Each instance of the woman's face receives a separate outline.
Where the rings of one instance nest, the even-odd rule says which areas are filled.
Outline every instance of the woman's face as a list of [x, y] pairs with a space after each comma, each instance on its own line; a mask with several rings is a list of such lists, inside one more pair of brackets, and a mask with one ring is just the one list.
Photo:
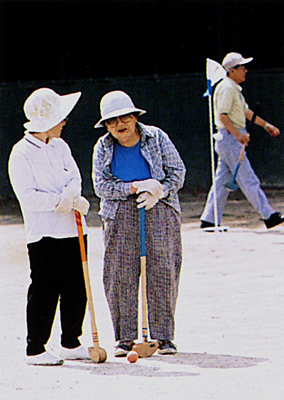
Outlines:
[[66, 119], [62, 121], [54, 127], [49, 130], [48, 133], [48, 137], [51, 141], [52, 138], [59, 138], [61, 135], [62, 130], [65, 124], [66, 124], [67, 118]]
[[139, 132], [136, 126], [137, 117], [132, 114], [127, 114], [121, 116], [109, 119], [105, 121], [106, 128], [112, 135], [112, 136], [116, 138], [121, 145], [127, 147], [131, 147], [135, 145], [138, 141], [140, 137]]

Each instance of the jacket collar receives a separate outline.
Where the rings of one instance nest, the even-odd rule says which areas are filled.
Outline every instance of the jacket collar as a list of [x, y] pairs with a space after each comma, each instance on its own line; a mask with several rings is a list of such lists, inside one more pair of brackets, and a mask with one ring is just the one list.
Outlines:
[[28, 142], [34, 145], [39, 148], [44, 148], [48, 145], [49, 146], [54, 146], [54, 142], [52, 141], [55, 139], [50, 140], [48, 144], [45, 143], [37, 138], [33, 135], [27, 132], [25, 135], [24, 139]]

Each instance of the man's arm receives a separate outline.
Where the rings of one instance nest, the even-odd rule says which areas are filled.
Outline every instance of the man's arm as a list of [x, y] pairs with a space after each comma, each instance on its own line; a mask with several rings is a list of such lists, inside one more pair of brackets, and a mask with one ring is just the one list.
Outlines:
[[[280, 133], [279, 129], [271, 124], [262, 119], [261, 117], [257, 116], [256, 115], [255, 124], [256, 124], [260, 126], [264, 129], [273, 137], [277, 137]], [[253, 116], [253, 111], [249, 109], [248, 110], [246, 113], [246, 118], [249, 120], [251, 120]]]
[[247, 146], [250, 139], [250, 135], [248, 134], [245, 135], [240, 133], [238, 129], [233, 125], [230, 119], [227, 114], [223, 113], [222, 112], [219, 116], [220, 120], [229, 132], [235, 136], [239, 142]]

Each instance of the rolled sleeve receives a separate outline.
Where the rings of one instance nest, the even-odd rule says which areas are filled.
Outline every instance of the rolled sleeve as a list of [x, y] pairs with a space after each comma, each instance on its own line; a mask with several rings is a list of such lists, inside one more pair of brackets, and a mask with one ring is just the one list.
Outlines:
[[218, 94], [217, 103], [218, 113], [220, 114], [224, 114], [222, 113], [228, 114], [231, 110], [233, 105], [234, 99], [234, 89], [227, 88], [227, 89], [220, 90]]
[[169, 138], [168, 135], [163, 132], [160, 142], [161, 144], [163, 164], [163, 169], [165, 173], [165, 177], [161, 183], [162, 183], [164, 191], [165, 197], [176, 194], [183, 186], [185, 178], [185, 172], [186, 172], [184, 164], [180, 157], [178, 152]]

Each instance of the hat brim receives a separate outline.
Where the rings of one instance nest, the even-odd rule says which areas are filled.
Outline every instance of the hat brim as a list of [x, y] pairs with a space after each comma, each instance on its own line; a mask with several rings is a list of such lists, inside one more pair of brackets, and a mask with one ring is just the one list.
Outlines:
[[106, 115], [97, 122], [94, 126], [94, 128], [97, 128], [104, 127], [104, 126], [103, 122], [107, 120], [108, 119], [117, 117], [128, 114], [133, 113], [138, 113], [138, 116], [142, 115], [146, 113], [146, 111], [141, 109], [131, 107], [127, 107], [119, 110], [114, 111]]
[[63, 121], [67, 116], [68, 116], [75, 106], [81, 96], [82, 92], [77, 92], [75, 93], [70, 94], [62, 96], [61, 97], [61, 117]]
[[78, 101], [82, 93], [83, 92], [78, 92], [69, 94], [61, 96], [60, 97], [60, 108], [61, 112], [59, 118], [54, 120], [43, 129], [40, 129], [31, 121], [26, 122], [24, 125], [28, 132], [45, 132], [54, 127], [64, 120], [70, 113], [73, 109]]
[[250, 58], [242, 59], [244, 60], [240, 63], [238, 64], [241, 65], [246, 64], [252, 61], [253, 59], [253, 57], [248, 57]]

